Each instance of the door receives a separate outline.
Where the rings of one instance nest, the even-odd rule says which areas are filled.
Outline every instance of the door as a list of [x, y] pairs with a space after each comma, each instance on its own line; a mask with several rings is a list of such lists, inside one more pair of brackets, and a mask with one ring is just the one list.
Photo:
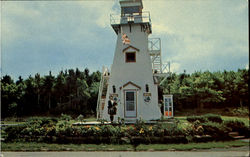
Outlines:
[[173, 117], [173, 95], [164, 95], [164, 116], [167, 117]]
[[136, 90], [126, 90], [125, 93], [125, 117], [130, 118], [136, 118], [137, 116], [137, 99]]

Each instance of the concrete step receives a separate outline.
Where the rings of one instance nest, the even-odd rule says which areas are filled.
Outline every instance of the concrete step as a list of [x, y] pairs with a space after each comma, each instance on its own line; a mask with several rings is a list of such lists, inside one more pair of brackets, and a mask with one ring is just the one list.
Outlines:
[[235, 136], [232, 138], [237, 139], [244, 139], [246, 137], [244, 136]]
[[239, 133], [237, 132], [231, 132], [227, 133], [230, 134], [228, 135], [234, 137], [239, 135]]

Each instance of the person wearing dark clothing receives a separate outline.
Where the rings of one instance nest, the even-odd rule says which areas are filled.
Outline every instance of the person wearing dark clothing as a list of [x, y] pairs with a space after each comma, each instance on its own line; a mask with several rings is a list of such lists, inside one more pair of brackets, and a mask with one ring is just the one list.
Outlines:
[[114, 118], [112, 111], [113, 104], [111, 100], [109, 100], [108, 103], [108, 114], [110, 115], [110, 119], [112, 123], [113, 122], [113, 118]]
[[112, 109], [113, 107], [113, 114], [116, 115], [117, 110], [116, 105], [117, 107], [117, 103], [115, 102], [114, 101], [113, 105]]
[[111, 100], [109, 100], [108, 103], [108, 114], [110, 114], [110, 109], [112, 108], [113, 104]]
[[108, 113], [110, 116], [111, 123], [113, 123], [114, 115], [116, 114], [117, 108], [116, 107], [117, 103], [116, 102], [112, 102], [110, 99], [108, 102]]

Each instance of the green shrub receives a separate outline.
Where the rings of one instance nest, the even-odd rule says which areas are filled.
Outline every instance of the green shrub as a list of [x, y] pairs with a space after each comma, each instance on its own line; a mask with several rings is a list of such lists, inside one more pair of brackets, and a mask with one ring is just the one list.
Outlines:
[[56, 135], [59, 137], [64, 136], [68, 135], [66, 136], [71, 136], [72, 126], [68, 121], [59, 121], [56, 125]]
[[[49, 118], [32, 118], [23, 125], [13, 126], [8, 127], [3, 131], [6, 135], [6, 141], [14, 141], [23, 140], [28, 141], [47, 142], [70, 143], [114, 143], [118, 144], [127, 143], [138, 144], [143, 143], [147, 144], [152, 143], [181, 143], [191, 141], [204, 141], [213, 139], [220, 140], [224, 140], [228, 138], [228, 131], [238, 131], [242, 135], [248, 136], [249, 128], [240, 121], [227, 121], [223, 123], [220, 123], [220, 116], [208, 114], [203, 116], [190, 117], [192, 123], [184, 122], [186, 123], [179, 123], [178, 121], [160, 122], [150, 125], [146, 124], [142, 121], [137, 121], [137, 124], [127, 125], [88, 125], [76, 126], [72, 125], [68, 118], [66, 116], [60, 121]], [[206, 121], [202, 123], [199, 121]]]
[[163, 125], [164, 129], [164, 135], [167, 136], [172, 136], [185, 135], [185, 130], [181, 128], [179, 128], [177, 123], [174, 122], [172, 123], [165, 124]]
[[205, 122], [207, 123], [203, 123], [201, 124], [204, 130], [204, 134], [209, 135], [210, 135], [217, 140], [222, 140], [228, 138], [228, 133], [230, 130], [229, 128], [222, 124], [218, 123], [210, 122]]
[[196, 121], [198, 121], [202, 123], [206, 122], [208, 120], [203, 116], [189, 116], [187, 117], [187, 121], [188, 121], [192, 123]]
[[199, 121], [200, 123], [204, 123], [209, 121], [218, 123], [222, 123], [223, 120], [222, 119], [220, 115], [212, 114], [204, 114], [206, 115], [198, 116], [189, 116], [187, 117], [187, 121], [191, 122], [192, 123], [196, 122], [194, 121]]
[[46, 127], [45, 130], [46, 128], [46, 136], [55, 136], [56, 134], [56, 127], [54, 126], [50, 127]]
[[204, 135], [204, 129], [202, 125], [204, 123], [200, 123], [200, 121], [196, 120], [198, 121], [193, 122], [193, 124], [191, 132], [192, 135]]
[[137, 136], [138, 135], [138, 131], [136, 127], [133, 125], [127, 125], [129, 126], [125, 126], [127, 127], [125, 131], [126, 131], [125, 134], [127, 136]]
[[164, 135], [164, 129], [165, 129], [163, 125], [161, 124], [155, 124], [153, 127], [153, 135], [159, 137], [163, 137]]
[[226, 126], [232, 130], [233, 131], [239, 132], [240, 135], [243, 135], [249, 137], [250, 130], [249, 127], [246, 126], [245, 123], [239, 120], [227, 120], [229, 121], [225, 121], [224, 124]]
[[229, 121], [225, 121], [224, 124], [228, 127], [232, 128], [233, 130], [234, 131], [235, 131], [241, 128], [244, 128], [245, 126], [244, 122], [237, 120], [227, 120]]
[[78, 121], [82, 122], [86, 121], [84, 119], [84, 117], [81, 113], [77, 118]]
[[222, 123], [223, 120], [222, 119], [220, 115], [214, 114], [206, 114], [205, 113], [204, 118], [208, 120], [207, 121], [215, 122], [218, 123]]
[[53, 125], [57, 123], [58, 121], [58, 119], [54, 117], [32, 117], [28, 119], [27, 118], [26, 123], [32, 125], [35, 123], [39, 123], [40, 126], [47, 125]]
[[62, 112], [60, 119], [60, 120], [64, 120], [68, 121], [72, 120], [72, 117], [70, 115], [64, 114]]
[[245, 107], [240, 107], [238, 108], [234, 108], [236, 109], [229, 110], [232, 115], [237, 116], [249, 116], [249, 108]]
[[22, 125], [18, 125], [10, 126], [6, 127], [4, 131], [5, 131], [6, 135], [6, 139], [4, 140], [8, 141], [12, 141], [19, 138], [20, 135], [23, 129], [27, 127], [26, 126], [25, 124], [20, 124]]

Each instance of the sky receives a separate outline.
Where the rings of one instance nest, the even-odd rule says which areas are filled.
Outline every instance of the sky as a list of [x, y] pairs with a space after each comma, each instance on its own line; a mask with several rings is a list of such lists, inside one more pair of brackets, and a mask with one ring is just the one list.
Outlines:
[[[59, 71], [78, 67], [81, 71], [87, 67], [92, 72], [97, 70], [101, 71], [102, 66], [111, 66], [113, 59], [117, 37], [110, 24], [110, 14], [120, 14], [120, 8], [118, 0], [83, 0], [81, 1], [1, 1], [1, 70], [2, 76], [7, 74], [16, 79], [20, 76], [26, 78], [30, 75], [34, 76], [37, 72], [44, 76], [51, 71], [56, 75]], [[157, 37], [161, 38], [162, 46], [162, 62], [171, 62], [171, 71], [177, 73], [181, 73], [185, 70], [188, 74], [197, 71], [214, 71], [235, 70], [249, 67], [248, 20], [248, 0], [143, 0], [144, 11], [150, 11], [152, 26], [152, 34], [148, 37], [153, 38]]]

